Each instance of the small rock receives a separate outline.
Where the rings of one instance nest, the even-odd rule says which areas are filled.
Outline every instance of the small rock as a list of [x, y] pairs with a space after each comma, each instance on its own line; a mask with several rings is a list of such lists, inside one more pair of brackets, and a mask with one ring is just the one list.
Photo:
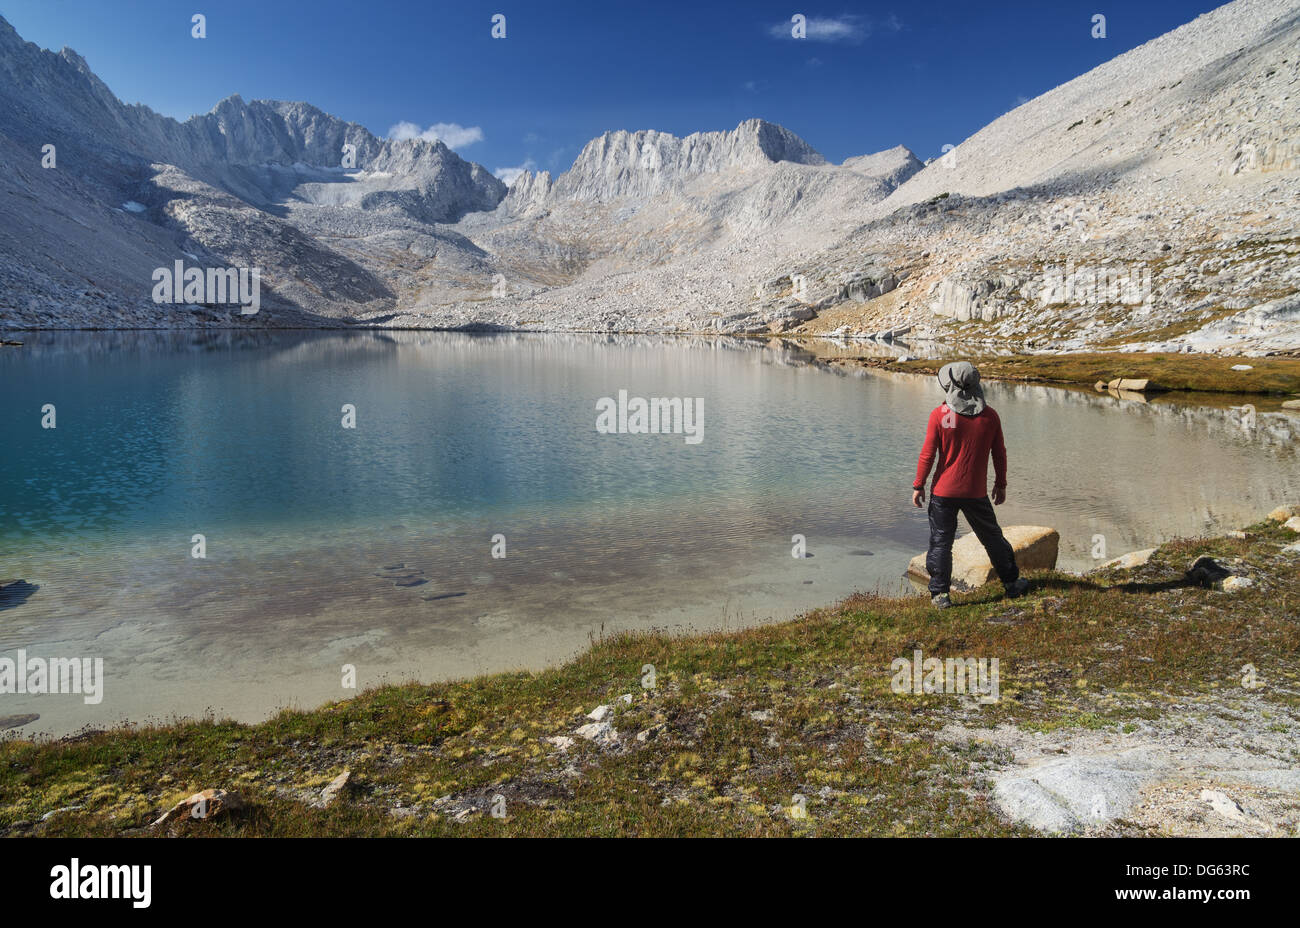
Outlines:
[[1232, 592], [1250, 588], [1255, 585], [1255, 581], [1249, 577], [1233, 575], [1225, 578], [1219, 583], [1219, 588], [1226, 592]]
[[1286, 400], [1281, 404], [1281, 408], [1286, 409], [1300, 409], [1300, 400]]
[[631, 705], [634, 699], [633, 694], [624, 694], [618, 698], [627, 705]]
[[640, 732], [636, 736], [636, 740], [643, 743], [655, 738], [665, 730], [666, 726], [661, 724], [650, 727]]
[[545, 740], [561, 751], [565, 751], [575, 743], [573, 738], [566, 736], [550, 736]]
[[586, 717], [596, 722], [600, 722], [608, 715], [611, 710], [611, 707], [607, 705], [600, 705], [591, 712]]
[[335, 778], [321, 791], [320, 798], [320, 805], [327, 806], [333, 803], [348, 785], [350, 781], [350, 770], [344, 770], [340, 775]]
[[81, 805], [73, 805], [52, 810], [42, 815], [40, 821], [44, 822], [57, 815], [63, 813], [82, 810], [85, 807]]
[[619, 736], [617, 731], [607, 722], [601, 721], [586, 724], [575, 730], [574, 734], [587, 740], [602, 744], [607, 744], [617, 742]]
[[20, 714], [0, 716], [0, 731], [23, 726], [39, 719], [41, 715], [34, 713], [29, 713], [25, 714]]
[[187, 815], [196, 820], [208, 820], [224, 813], [234, 812], [245, 808], [245, 803], [239, 795], [222, 789], [209, 788], [194, 794], [178, 803], [153, 822], [151, 828], [174, 818]]
[[1246, 822], [1248, 818], [1241, 806], [1225, 794], [1219, 791], [1203, 789], [1200, 794], [1200, 799], [1209, 803], [1215, 812], [1233, 821]]
[[1248, 371], [1254, 368], [1250, 365], [1240, 364], [1232, 365], [1230, 369], [1234, 371]]
[[1111, 568], [1126, 569], [1132, 569], [1147, 564], [1157, 549], [1151, 548], [1131, 552], [1109, 560], [1098, 566], [1095, 570], [1102, 570]]
[[771, 710], [757, 710], [749, 712], [750, 718], [756, 721], [763, 722], [771, 721], [772, 715]]
[[1286, 520], [1283, 524], [1284, 527], [1294, 532], [1300, 533], [1300, 515], [1296, 515]]

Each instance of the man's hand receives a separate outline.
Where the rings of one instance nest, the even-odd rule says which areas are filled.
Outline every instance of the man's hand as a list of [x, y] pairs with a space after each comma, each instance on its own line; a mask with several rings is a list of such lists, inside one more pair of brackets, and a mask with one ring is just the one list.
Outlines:
[[925, 497], [925, 493], [924, 489], [913, 489], [912, 502], [916, 508], [921, 508], [923, 505]]
[[1006, 496], [1006, 492], [1005, 488], [995, 488], [992, 495], [993, 503], [997, 505], [1000, 505], [1005, 502]]

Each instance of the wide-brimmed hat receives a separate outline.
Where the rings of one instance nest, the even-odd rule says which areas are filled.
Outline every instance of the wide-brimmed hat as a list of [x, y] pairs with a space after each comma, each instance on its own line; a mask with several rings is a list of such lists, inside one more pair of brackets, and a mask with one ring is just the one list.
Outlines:
[[963, 361], [946, 364], [938, 372], [939, 384], [946, 394], [945, 403], [958, 414], [974, 417], [984, 410], [986, 403], [978, 370], [968, 362]]

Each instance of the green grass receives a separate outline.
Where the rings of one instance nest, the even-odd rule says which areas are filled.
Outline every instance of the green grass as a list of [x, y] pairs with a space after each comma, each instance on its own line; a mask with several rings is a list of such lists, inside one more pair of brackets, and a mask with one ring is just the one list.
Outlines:
[[[1211, 538], [1170, 542], [1137, 572], [1082, 577], [1040, 572], [1029, 597], [1007, 602], [996, 584], [955, 598], [957, 608], [936, 612], [922, 596], [895, 600], [865, 594], [784, 624], [733, 633], [682, 637], [631, 633], [598, 642], [577, 659], [542, 673], [508, 673], [449, 683], [384, 687], [308, 712], [286, 712], [256, 726], [212, 719], [34, 743], [13, 739], [0, 742], [0, 833], [10, 835], [1016, 835], [1024, 832], [995, 814], [984, 771], [1005, 759], [991, 745], [950, 743], [934, 736], [950, 720], [1047, 731], [1117, 727], [1160, 715], [1176, 702], [1226, 693], [1246, 661], [1269, 670], [1263, 698], [1293, 709], [1300, 672], [1300, 572], [1278, 547], [1296, 536], [1276, 525], [1260, 525], [1243, 540]], [[928, 656], [999, 657], [1002, 700], [977, 710], [963, 709], [958, 696], [892, 694], [890, 662], [918, 648]], [[235, 790], [250, 803], [247, 811], [204, 823], [187, 819], [153, 830], [147, 824], [178, 800], [207, 786]], [[1198, 553], [1241, 559], [1259, 579], [1257, 587], [1230, 595], [1185, 585], [1181, 572]], [[571, 734], [596, 705], [615, 703], [614, 726], [625, 736], [614, 750], [580, 740], [562, 754], [545, 737]], [[352, 772], [353, 788], [328, 809], [305, 802], [344, 768]], [[504, 820], [485, 813], [495, 795], [506, 797]], [[789, 814], [796, 794], [806, 797], [807, 819]], [[646, 663], [657, 669], [656, 687], [640, 686]], [[43, 814], [69, 806], [82, 806], [42, 821]]]
[[[1300, 394], [1300, 358], [1244, 358], [1135, 353], [1081, 353], [1075, 354], [994, 356], [923, 360], [894, 363], [877, 359], [862, 359], [867, 363], [915, 373], [936, 373], [941, 366], [955, 360], [969, 360], [977, 366], [985, 379], [1084, 385], [1091, 387], [1098, 381], [1108, 382], [1116, 378], [1147, 378], [1162, 390], [1252, 394]], [[1248, 371], [1232, 371], [1233, 364], [1247, 364], [1253, 368]]]

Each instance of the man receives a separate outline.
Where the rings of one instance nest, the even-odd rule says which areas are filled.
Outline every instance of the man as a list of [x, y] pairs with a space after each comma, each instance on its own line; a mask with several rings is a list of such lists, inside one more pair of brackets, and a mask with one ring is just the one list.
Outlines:
[[1019, 574], [1012, 547], [1001, 531], [987, 493], [987, 465], [991, 451], [995, 470], [993, 502], [1002, 505], [1006, 496], [1006, 454], [1000, 420], [995, 411], [986, 404], [977, 369], [967, 361], [943, 365], [937, 376], [946, 396], [944, 403], [931, 412], [914, 482], [913, 503], [919, 509], [925, 500], [925, 480], [934, 466], [929, 507], [930, 541], [926, 560], [932, 604], [940, 609], [951, 606], [949, 595], [952, 567], [952, 550], [959, 512], [963, 514], [986, 551], [1009, 597], [1017, 597], [1028, 591], [1028, 584]]

